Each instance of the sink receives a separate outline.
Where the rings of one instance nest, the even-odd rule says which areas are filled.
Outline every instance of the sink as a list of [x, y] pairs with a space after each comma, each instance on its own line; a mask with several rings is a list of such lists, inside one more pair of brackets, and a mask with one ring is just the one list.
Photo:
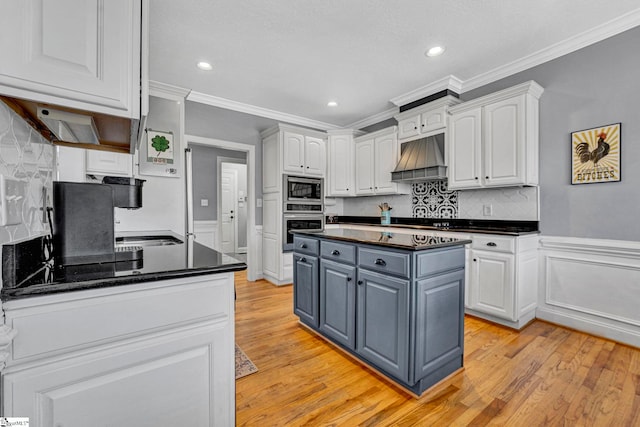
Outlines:
[[139, 246], [143, 247], [156, 246], [164, 246], [175, 245], [184, 243], [183, 241], [170, 235], [155, 235], [151, 236], [130, 236], [116, 237], [115, 247], [130, 246]]

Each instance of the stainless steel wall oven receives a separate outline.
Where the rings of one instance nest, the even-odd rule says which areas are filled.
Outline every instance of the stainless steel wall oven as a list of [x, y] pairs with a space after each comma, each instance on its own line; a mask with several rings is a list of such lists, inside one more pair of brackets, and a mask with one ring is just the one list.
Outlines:
[[324, 213], [314, 214], [289, 214], [285, 213], [283, 216], [283, 251], [293, 251], [293, 235], [291, 231], [299, 230], [312, 231], [322, 231], [324, 228]]

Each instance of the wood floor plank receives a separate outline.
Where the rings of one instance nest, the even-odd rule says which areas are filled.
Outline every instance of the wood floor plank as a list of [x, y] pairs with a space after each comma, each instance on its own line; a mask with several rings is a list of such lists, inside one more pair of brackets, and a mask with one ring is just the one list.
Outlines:
[[464, 370], [430, 389], [419, 399], [411, 397], [362, 366], [301, 326], [292, 312], [292, 286], [276, 287], [265, 281], [247, 282], [244, 272], [236, 273], [236, 341], [260, 370], [236, 381], [237, 426], [480, 426], [595, 425], [640, 426], [640, 350], [536, 320], [519, 332], [472, 317], [465, 317], [465, 347]]

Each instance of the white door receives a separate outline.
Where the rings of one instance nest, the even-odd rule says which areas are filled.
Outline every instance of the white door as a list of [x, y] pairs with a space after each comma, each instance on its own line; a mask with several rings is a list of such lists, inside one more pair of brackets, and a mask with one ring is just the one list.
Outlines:
[[481, 127], [482, 109], [479, 107], [474, 109], [454, 114], [450, 119], [448, 128], [450, 133], [448, 141], [448, 167], [447, 172], [449, 189], [477, 188], [482, 186], [481, 166]]
[[515, 321], [514, 298], [514, 255], [484, 251], [471, 250], [470, 295], [470, 308], [505, 319]]
[[223, 253], [233, 253], [235, 250], [235, 221], [236, 223], [235, 203], [237, 172], [231, 169], [226, 169], [223, 164], [221, 175], [221, 193], [220, 197], [221, 209], [221, 240]]
[[391, 173], [395, 168], [398, 162], [399, 158], [397, 138], [395, 134], [376, 138], [374, 145], [375, 154], [374, 179], [375, 184], [374, 188], [376, 193], [393, 193], [397, 191], [397, 184], [391, 181]]
[[306, 175], [323, 176], [325, 175], [326, 154], [326, 141], [320, 138], [309, 137], [305, 137], [304, 152], [304, 158], [305, 168], [304, 172]]
[[372, 138], [368, 140], [360, 141], [355, 144], [355, 161], [356, 189], [356, 195], [360, 195], [375, 194], [374, 187], [374, 142]]

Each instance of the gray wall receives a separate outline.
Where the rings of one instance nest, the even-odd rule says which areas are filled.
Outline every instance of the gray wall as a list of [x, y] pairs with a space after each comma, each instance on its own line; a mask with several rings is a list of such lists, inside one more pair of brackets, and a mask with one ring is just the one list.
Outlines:
[[[548, 235], [640, 241], [640, 227], [637, 220], [640, 206], [640, 89], [637, 79], [640, 68], [640, 27], [638, 27], [560, 58], [463, 94], [460, 98], [468, 100], [533, 79], [546, 88], [540, 100], [540, 227], [543, 234]], [[570, 132], [618, 122], [621, 122], [621, 182], [574, 185], [570, 185], [571, 165]]]
[[[247, 144], [255, 146], [256, 163], [255, 176], [255, 198], [262, 198], [262, 144], [260, 132], [276, 125], [278, 122], [274, 120], [255, 116], [193, 102], [187, 101], [185, 105], [185, 122], [186, 134], [205, 137], [227, 141]], [[257, 226], [262, 224], [262, 208], [258, 208], [256, 203], [255, 217]]]
[[[217, 196], [218, 178], [217, 161], [218, 157], [233, 158], [245, 162], [246, 157], [246, 153], [204, 146], [193, 145], [192, 150], [193, 180], [193, 208], [194, 220], [217, 220]], [[208, 199], [209, 203], [208, 207], [202, 207], [200, 203], [201, 199]]]

